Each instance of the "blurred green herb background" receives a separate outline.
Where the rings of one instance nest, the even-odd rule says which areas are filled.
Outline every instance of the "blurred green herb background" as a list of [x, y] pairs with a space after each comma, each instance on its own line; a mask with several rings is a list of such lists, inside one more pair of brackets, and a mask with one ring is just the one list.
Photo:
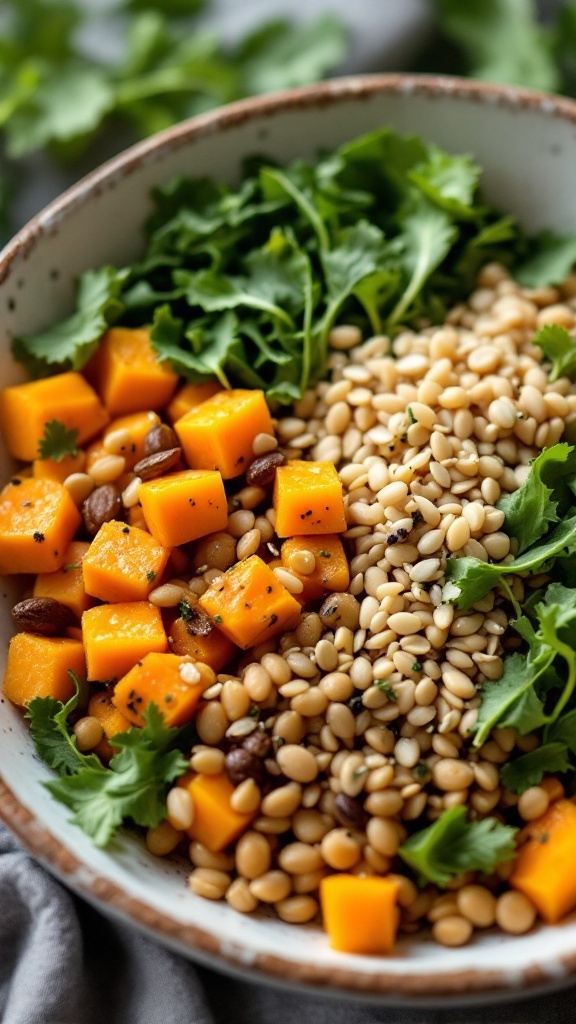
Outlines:
[[[45, 167], [67, 165], [73, 179], [132, 142], [199, 112], [243, 97], [310, 83], [338, 73], [350, 49], [349, 31], [335, 15], [328, 14], [305, 24], [284, 19], [268, 20], [232, 46], [201, 26], [200, 17], [212, 0], [110, 0], [104, 5], [82, 5], [81, 0], [3, 0], [0, 10], [0, 241], [5, 241], [14, 229], [14, 197], [26, 179], [31, 160], [40, 154]], [[576, 96], [576, 0], [565, 0], [553, 6], [552, 14], [542, 23], [533, 0], [429, 0], [436, 26], [410, 70], [448, 72]], [[100, 56], [87, 44], [102, 22], [112, 19], [117, 30], [116, 54]]]

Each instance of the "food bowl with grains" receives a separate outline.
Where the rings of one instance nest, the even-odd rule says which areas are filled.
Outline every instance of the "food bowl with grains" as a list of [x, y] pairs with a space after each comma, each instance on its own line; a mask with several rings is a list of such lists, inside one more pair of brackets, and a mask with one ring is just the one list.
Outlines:
[[399, 1004], [502, 997], [570, 983], [576, 968], [576, 784], [576, 286], [575, 107], [569, 101], [451, 79], [392, 76], [349, 79], [239, 104], [188, 122], [128, 151], [87, 178], [27, 225], [1, 256], [3, 489], [0, 498], [0, 570], [4, 575], [1, 816], [33, 854], [76, 891], [194, 959], [279, 984], [307, 984]]

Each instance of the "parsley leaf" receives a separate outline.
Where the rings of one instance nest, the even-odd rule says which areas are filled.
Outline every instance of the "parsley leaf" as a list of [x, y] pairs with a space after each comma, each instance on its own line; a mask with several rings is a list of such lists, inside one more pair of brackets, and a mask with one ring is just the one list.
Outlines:
[[500, 771], [500, 779], [508, 789], [516, 793], [521, 794], [531, 786], [538, 785], [546, 773], [566, 772], [570, 767], [570, 759], [567, 745], [561, 742], [552, 742], [543, 745], [530, 752], [503, 765]]
[[78, 429], [69, 429], [60, 421], [53, 419], [44, 425], [44, 437], [39, 441], [38, 450], [40, 459], [51, 459], [57, 462], [68, 456], [75, 456], [78, 451], [77, 443]]
[[81, 275], [75, 312], [66, 320], [34, 336], [15, 339], [13, 343], [13, 354], [16, 360], [24, 364], [33, 377], [43, 376], [67, 369], [79, 370], [83, 367], [95, 350], [102, 335], [110, 324], [116, 320], [123, 308], [120, 291], [128, 275], [128, 270], [117, 270], [111, 267], [104, 267], [94, 271], [90, 270]]
[[424, 879], [444, 888], [455, 878], [469, 871], [481, 871], [488, 874], [493, 873], [497, 865], [514, 858], [516, 829], [502, 824], [495, 818], [488, 817], [480, 821], [467, 822], [465, 807], [455, 805], [429, 827], [410, 836], [399, 849], [398, 855]]
[[553, 363], [548, 377], [552, 383], [560, 377], [568, 376], [571, 380], [576, 373], [576, 341], [563, 326], [555, 324], [549, 324], [542, 327], [532, 342], [541, 348], [545, 359]]
[[496, 506], [505, 513], [505, 531], [517, 540], [519, 553], [523, 552], [542, 537], [547, 531], [552, 523], [556, 523], [559, 517], [557, 511], [558, 501], [553, 497], [559, 474], [565, 475], [566, 470], [576, 473], [575, 449], [564, 442], [542, 451], [531, 463], [530, 471], [523, 485], [516, 491], [504, 496]]
[[109, 770], [85, 766], [74, 774], [45, 783], [51, 794], [74, 812], [71, 820], [85, 831], [97, 846], [105, 847], [126, 818], [141, 826], [156, 827], [166, 815], [165, 797], [170, 783], [187, 771], [188, 763], [178, 749], [171, 749], [180, 730], [164, 727], [162, 715], [152, 702], [143, 714], [147, 724], [142, 728], [133, 728], [113, 738], [114, 746], [122, 749], [110, 761]]
[[74, 673], [70, 673], [75, 686], [75, 693], [65, 704], [51, 697], [35, 697], [28, 706], [26, 716], [30, 721], [30, 731], [38, 754], [51, 768], [62, 774], [74, 774], [84, 767], [92, 771], [101, 773], [105, 770], [96, 755], [82, 753], [78, 750], [74, 733], [68, 728], [68, 718], [77, 707], [80, 691], [80, 683]]

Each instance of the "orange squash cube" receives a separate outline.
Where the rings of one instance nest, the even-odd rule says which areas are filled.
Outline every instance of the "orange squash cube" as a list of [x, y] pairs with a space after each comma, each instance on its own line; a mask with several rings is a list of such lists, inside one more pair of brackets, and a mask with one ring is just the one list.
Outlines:
[[334, 465], [329, 462], [310, 462], [295, 460], [277, 468], [274, 487], [273, 504], [276, 514], [276, 532], [281, 538], [313, 534], [331, 534], [346, 531], [346, 523], [342, 486]]
[[103, 738], [93, 750], [102, 760], [109, 761], [119, 749], [112, 746], [110, 740], [115, 736], [130, 729], [132, 724], [112, 703], [113, 690], [107, 689], [94, 694], [90, 699], [87, 711], [88, 715], [97, 719], [101, 724], [104, 734]]
[[122, 677], [139, 660], [151, 652], [163, 653], [167, 647], [167, 640], [159, 609], [147, 602], [141, 601], [96, 606], [83, 613], [82, 620], [82, 631], [84, 647], [86, 654], [88, 680], [107, 681]]
[[227, 502], [223, 481], [219, 472], [202, 470], [185, 470], [150, 480], [141, 484], [137, 491], [147, 525], [152, 535], [162, 544], [168, 547], [176, 547], [225, 527], [228, 521]]
[[280, 582], [272, 570], [256, 554], [237, 563], [215, 580], [199, 599], [199, 603], [222, 632], [238, 647], [245, 649], [265, 641], [289, 628], [297, 622], [300, 612], [300, 604]]
[[184, 775], [176, 783], [187, 790], [192, 798], [194, 809], [193, 825], [187, 830], [188, 837], [201, 843], [213, 852], [218, 852], [226, 848], [246, 830], [255, 816], [256, 812], [250, 814], [237, 812], [232, 807], [230, 801], [234, 791], [234, 786], [224, 773], [216, 775]]
[[65, 562], [66, 552], [81, 522], [81, 516], [68, 491], [60, 484], [51, 480], [14, 477], [0, 494], [0, 572], [5, 574], [51, 572], [60, 569]]
[[[303, 584], [303, 591], [298, 596], [307, 601], [320, 599], [328, 592], [345, 592], [350, 584], [349, 566], [342, 542], [336, 534], [331, 535], [314, 535], [289, 538], [282, 544], [281, 557], [283, 566], [290, 570]], [[304, 552], [309, 552], [314, 556], [315, 566], [311, 573], [300, 573], [297, 568], [299, 556]]]
[[[237, 652], [235, 645], [218, 629], [201, 609], [193, 609], [197, 619], [188, 621], [179, 616], [168, 626], [168, 640], [170, 648], [175, 654], [191, 657], [193, 660], [202, 662], [218, 672], [224, 668]], [[201, 627], [197, 628], [198, 619], [201, 615]]]
[[88, 542], [78, 541], [73, 541], [66, 550], [62, 568], [54, 572], [40, 574], [36, 577], [33, 593], [34, 597], [46, 597], [55, 599], [70, 609], [79, 620], [83, 613], [94, 604], [93, 599], [86, 593], [82, 571], [82, 560], [90, 546]]
[[191, 720], [203, 692], [214, 679], [213, 673], [207, 673], [204, 665], [197, 665], [189, 659], [170, 653], [150, 653], [144, 657], [125, 675], [116, 683], [112, 700], [116, 708], [133, 724], [139, 726], [145, 725], [143, 713], [152, 701], [163, 714], [166, 726], [179, 726]]
[[86, 456], [84, 451], [79, 449], [76, 455], [66, 455], [61, 460], [57, 461], [51, 458], [45, 459], [35, 459], [32, 464], [32, 476], [38, 479], [49, 479], [61, 483], [70, 475], [74, 473], [82, 472], [84, 468], [86, 460]]
[[529, 823], [522, 832], [529, 837], [519, 847], [509, 884], [520, 891], [532, 901], [545, 921], [550, 924], [555, 924], [566, 914], [576, 907], [576, 873], [574, 869], [576, 850], [576, 807], [570, 800], [560, 799], [553, 803], [542, 817]]
[[145, 456], [144, 441], [147, 434], [152, 428], [160, 423], [160, 416], [154, 410], [148, 410], [119, 417], [111, 421], [105, 432], [98, 448], [88, 452], [88, 468], [106, 452], [103, 442], [113, 433], [121, 430], [127, 431], [130, 436], [129, 442], [116, 453], [126, 458], [126, 470], [131, 470], [135, 464]]
[[218, 392], [175, 422], [174, 428], [180, 440], [187, 463], [193, 469], [218, 469], [224, 479], [230, 479], [244, 473], [253, 460], [253, 441], [258, 433], [274, 434], [273, 427], [263, 391], [237, 389]]
[[82, 444], [105, 426], [109, 417], [94, 390], [80, 373], [69, 372], [38, 380], [32, 381], [6, 388], [0, 393], [0, 427], [10, 454], [15, 458], [30, 462], [38, 456], [38, 444], [43, 437], [46, 423], [54, 419], [64, 423], [67, 428], [78, 430], [78, 444]]
[[216, 379], [202, 384], [186, 384], [177, 392], [167, 408], [168, 417], [172, 423], [179, 419], [215, 394], [223, 390], [222, 386]]
[[82, 562], [82, 569], [86, 593], [107, 602], [143, 601], [157, 585], [168, 561], [170, 550], [157, 542], [147, 531], [113, 520], [102, 524]]
[[17, 705], [25, 707], [36, 697], [44, 697], [49, 696], [64, 703], [74, 694], [74, 685], [69, 673], [69, 669], [81, 678], [85, 675], [85, 661], [83, 648], [81, 642], [65, 638], [54, 638], [23, 632], [15, 635], [10, 642], [3, 688], [4, 696]]
[[363, 877], [346, 874], [335, 874], [322, 879], [320, 886], [321, 903], [324, 927], [328, 934], [332, 948], [339, 951], [367, 955], [391, 954], [395, 941], [399, 918], [399, 913], [396, 903], [399, 886], [398, 881], [384, 877]]
[[111, 416], [119, 416], [137, 412], [143, 409], [162, 409], [169, 402], [178, 383], [178, 376], [165, 364], [159, 361], [151, 346], [149, 330], [144, 328], [135, 329], [115, 327], [105, 333], [96, 352], [85, 369], [86, 376], [95, 386]]

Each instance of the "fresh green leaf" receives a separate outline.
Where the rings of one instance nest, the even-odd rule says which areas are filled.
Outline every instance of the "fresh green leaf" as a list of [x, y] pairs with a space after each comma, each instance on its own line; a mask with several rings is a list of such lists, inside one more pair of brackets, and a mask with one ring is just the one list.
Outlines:
[[68, 319], [36, 335], [14, 339], [13, 354], [17, 361], [22, 362], [33, 376], [37, 377], [67, 369], [80, 370], [96, 349], [100, 338], [107, 328], [122, 312], [123, 305], [120, 296], [121, 288], [128, 275], [128, 270], [117, 270], [111, 267], [104, 267], [98, 270], [85, 272], [81, 277], [78, 289], [76, 310]]
[[80, 690], [80, 684], [74, 673], [70, 673], [75, 687], [75, 693], [65, 704], [51, 697], [35, 697], [28, 706], [26, 717], [30, 722], [30, 730], [37, 752], [49, 767], [63, 775], [71, 775], [84, 768], [101, 774], [104, 769], [96, 755], [82, 753], [78, 750], [74, 733], [68, 727], [68, 718], [78, 705]]
[[44, 425], [44, 437], [39, 441], [38, 452], [40, 459], [46, 459], [50, 458], [57, 462], [61, 461], [65, 456], [75, 456], [78, 451], [77, 443], [78, 429], [69, 429], [61, 422], [56, 419], [52, 419]]
[[387, 321], [388, 331], [403, 320], [418, 295], [431, 274], [447, 256], [457, 236], [457, 230], [446, 212], [433, 205], [427, 199], [423, 198], [416, 203], [414, 209], [402, 220], [402, 249], [401, 262], [409, 277], [404, 290], [390, 314]]
[[551, 742], [539, 747], [534, 750], [506, 763], [501, 767], [500, 776], [502, 783], [511, 791], [520, 794], [530, 787], [539, 784], [545, 774], [566, 772], [570, 767], [570, 758], [567, 746], [561, 742]]
[[557, 507], [559, 503], [553, 499], [554, 489], [558, 479], [558, 469], [570, 471], [576, 475], [576, 460], [574, 448], [563, 442], [542, 451], [531, 464], [529, 473], [523, 485], [516, 491], [503, 497], [498, 503], [498, 508], [505, 513], [505, 531], [518, 541], [518, 554], [522, 553], [542, 537], [553, 523], [558, 521]]
[[347, 50], [347, 33], [341, 21], [329, 13], [314, 22], [296, 26], [285, 20], [272, 21], [254, 31], [241, 45], [236, 58], [241, 68], [242, 89], [245, 95], [271, 92], [307, 84], [320, 79], [344, 60]]
[[530, 246], [531, 251], [526, 259], [515, 268], [515, 277], [525, 288], [537, 288], [563, 284], [576, 263], [576, 238], [569, 236], [558, 236], [551, 232], [542, 232], [537, 238], [531, 241]]
[[502, 824], [495, 818], [486, 818], [480, 821], [467, 822], [465, 807], [458, 805], [443, 813], [441, 817], [429, 827], [410, 836], [398, 850], [399, 856], [422, 878], [443, 888], [453, 879], [469, 871], [481, 871], [487, 874], [493, 873], [499, 864], [514, 858], [516, 829]]
[[410, 180], [415, 183], [427, 198], [456, 218], [466, 219], [477, 216], [478, 212], [474, 202], [481, 171], [477, 163], [469, 155], [457, 156], [446, 153], [436, 146], [430, 146], [427, 161], [408, 172]]
[[552, 383], [560, 377], [566, 376], [572, 379], [576, 373], [576, 341], [563, 326], [555, 324], [548, 324], [541, 328], [532, 342], [541, 348], [545, 359], [552, 363], [549, 378]]
[[173, 749], [178, 733], [177, 729], [164, 727], [162, 715], [152, 702], [143, 714], [147, 724], [142, 728], [133, 728], [114, 737], [114, 746], [120, 748], [120, 752], [111, 759], [108, 770], [83, 767], [73, 775], [48, 782], [46, 786], [53, 796], [75, 812], [71, 820], [86, 832], [97, 846], [103, 847], [107, 845], [116, 831], [127, 819], [141, 826], [156, 827], [166, 815], [165, 797], [170, 784], [187, 770], [188, 762], [177, 749]]

